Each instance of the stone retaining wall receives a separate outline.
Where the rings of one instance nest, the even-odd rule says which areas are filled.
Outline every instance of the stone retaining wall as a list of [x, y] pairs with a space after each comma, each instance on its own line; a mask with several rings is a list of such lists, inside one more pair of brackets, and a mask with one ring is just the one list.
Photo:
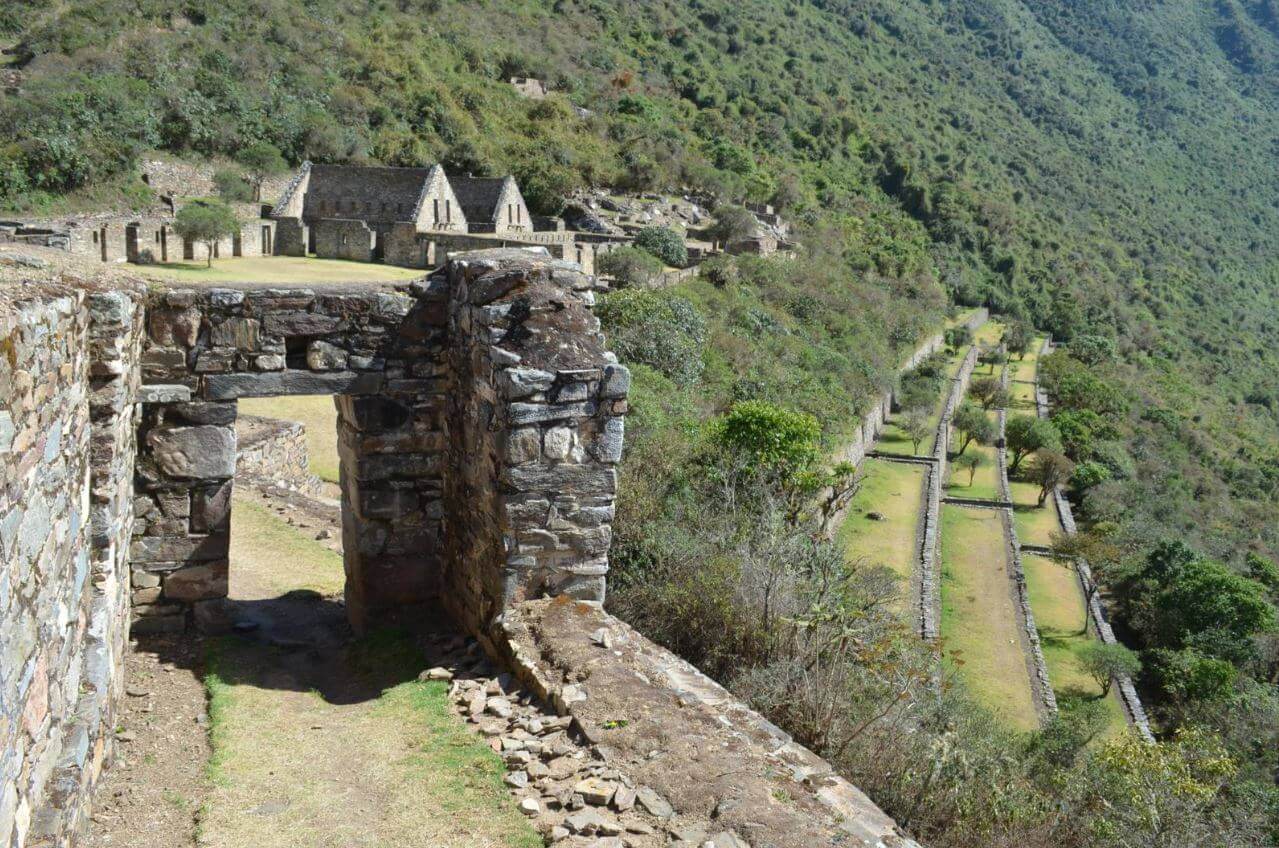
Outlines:
[[[1106, 644], [1119, 644], [1109, 623], [1098, 592], [1092, 590], [1093, 582], [1089, 565], [1084, 558], [1076, 558], [1075, 566], [1081, 590], [1086, 598], [1090, 598], [1088, 605], [1092, 623], [1099, 638]], [[1155, 741], [1147, 715], [1130, 675], [1116, 676], [1116, 686], [1126, 714], [1130, 722], [1146, 741]], [[1078, 532], [1072, 509], [1063, 487], [1058, 486], [1051, 495], [1063, 530], [1069, 536]], [[1037, 416], [1046, 419], [1050, 417], [1048, 398], [1038, 381], [1038, 369], [1036, 369], [1035, 393]], [[1051, 338], [1045, 340], [1040, 352], [1041, 357], [1051, 352], [1052, 348]]]
[[240, 414], [236, 421], [237, 449], [235, 479], [267, 483], [314, 496], [321, 493], [321, 481], [311, 472], [305, 426], [300, 422]]
[[[1027, 664], [1037, 708], [1043, 715], [1050, 716], [1057, 713], [1057, 704], [1029, 597], [1019, 540], [1017, 536], [1009, 481], [1005, 433], [1006, 429], [1007, 410], [1001, 407], [997, 412], [997, 459], [1000, 495], [1008, 505], [1000, 508], [1002, 526], [1009, 551], [1009, 560], [1014, 587], [1014, 597], [1027, 652]], [[1006, 362], [1000, 373], [1001, 386], [1007, 390], [1009, 384], [1009, 370]]]
[[978, 356], [977, 346], [973, 345], [969, 349], [952, 382], [935, 435], [931, 466], [926, 484], [924, 524], [919, 541], [919, 596], [918, 601], [919, 631], [924, 640], [936, 640], [940, 634], [940, 571], [939, 556], [940, 534], [940, 509], [948, 462], [950, 421], [967, 390]]

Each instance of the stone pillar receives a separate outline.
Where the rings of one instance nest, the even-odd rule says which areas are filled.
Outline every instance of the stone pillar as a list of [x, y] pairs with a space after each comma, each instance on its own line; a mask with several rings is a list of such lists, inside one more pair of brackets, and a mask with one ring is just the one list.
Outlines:
[[236, 454], [235, 401], [209, 402], [147, 403], [139, 430], [134, 510], [134, 535], [130, 550], [134, 633], [183, 630], [194, 613], [196, 623], [217, 612], [228, 591], [230, 506]]
[[442, 537], [442, 467], [441, 396], [390, 393], [373, 396], [341, 396], [337, 397], [346, 603], [348, 615], [357, 633], [373, 627], [412, 622], [440, 592]]
[[448, 405], [445, 532], [447, 541], [444, 601], [471, 630], [486, 631], [504, 608], [530, 597], [563, 594], [586, 601], [603, 602], [616, 488], [616, 466], [620, 459], [630, 373], [605, 350], [597, 319], [591, 313], [594, 280], [572, 264], [516, 249], [471, 254], [452, 260], [446, 272], [450, 294], [450, 360], [456, 384]]

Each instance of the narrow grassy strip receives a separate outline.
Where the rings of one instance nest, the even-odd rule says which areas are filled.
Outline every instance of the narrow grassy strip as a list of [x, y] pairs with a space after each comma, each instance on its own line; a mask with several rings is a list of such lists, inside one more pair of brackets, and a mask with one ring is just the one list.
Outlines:
[[[1048, 669], [1050, 682], [1061, 706], [1068, 709], [1071, 700], [1096, 700], [1102, 698], [1102, 689], [1084, 668], [1079, 658], [1079, 651], [1094, 638], [1086, 626], [1084, 598], [1074, 571], [1066, 562], [1033, 555], [1024, 555], [1022, 559], [1030, 602]], [[1113, 690], [1105, 699], [1108, 733], [1123, 731], [1126, 717]]]
[[260, 398], [244, 398], [239, 401], [239, 413], [301, 422], [305, 426], [310, 468], [312, 472], [322, 480], [335, 483], [339, 480], [339, 461], [337, 447], [336, 424], [337, 413], [332, 395], [298, 395]]
[[1053, 535], [1061, 530], [1055, 507], [1051, 499], [1046, 499], [1042, 506], [1038, 505], [1039, 487], [1035, 484], [1010, 477], [1010, 489], [1014, 506], [1014, 521], [1018, 538], [1022, 543], [1047, 546], [1051, 544]]
[[999, 511], [943, 505], [941, 519], [941, 631], [945, 658], [976, 698], [1012, 728], [1033, 730], [1039, 725], [1024, 654], [1018, 633], [1018, 616], [1011, 597], [1008, 568], [1008, 557]]
[[862, 484], [839, 531], [838, 537], [849, 561], [884, 566], [897, 576], [903, 599], [907, 593], [917, 557], [916, 533], [922, 502], [922, 490], [926, 469], [921, 465], [870, 458], [862, 466]]
[[[210, 704], [212, 754], [209, 767], [211, 790], [202, 809], [197, 842], [200, 848], [269, 848], [374, 846], [391, 848], [500, 846], [534, 848], [543, 841], [514, 805], [503, 783], [504, 768], [499, 758], [450, 711], [446, 683], [417, 681], [423, 660], [410, 638], [398, 632], [383, 632], [335, 649], [320, 659], [295, 650], [280, 650], [253, 638], [228, 637], [211, 643], [206, 681]], [[232, 597], [237, 598], [235, 574], [245, 575], [256, 591], [271, 597], [302, 587], [328, 596], [342, 586], [342, 564], [330, 551], [249, 498], [236, 499], [232, 538]], [[329, 698], [311, 688], [321, 678]]]
[[210, 268], [203, 262], [177, 262], [137, 267], [136, 273], [151, 279], [188, 284], [220, 284], [242, 282], [281, 284], [292, 283], [358, 282], [408, 280], [423, 276], [423, 271], [378, 263], [312, 258], [272, 256], [268, 257], [233, 257], [214, 260]]

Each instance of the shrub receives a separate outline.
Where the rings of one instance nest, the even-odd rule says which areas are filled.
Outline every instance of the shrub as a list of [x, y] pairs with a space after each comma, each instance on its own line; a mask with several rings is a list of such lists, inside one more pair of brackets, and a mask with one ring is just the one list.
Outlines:
[[728, 414], [712, 423], [712, 435], [715, 442], [746, 460], [754, 469], [786, 479], [811, 467], [818, 459], [821, 428], [815, 417], [806, 413], [794, 411], [763, 401], [751, 400], [736, 403]]
[[672, 229], [663, 227], [646, 227], [637, 234], [633, 243], [635, 247], [646, 251], [661, 260], [665, 265], [682, 268], [688, 264], [687, 249], [682, 235]]
[[640, 289], [627, 289], [606, 295], [600, 301], [597, 312], [609, 337], [611, 349], [624, 361], [646, 364], [679, 383], [689, 384], [697, 380], [703, 369], [703, 350], [706, 339], [706, 322], [689, 300], [668, 292]]
[[663, 270], [662, 262], [647, 251], [632, 247], [621, 247], [602, 254], [597, 262], [598, 270], [604, 275], [610, 277], [621, 286], [643, 286], [650, 285], [659, 278]]
[[722, 288], [737, 281], [739, 276], [737, 265], [732, 256], [720, 255], [709, 258], [700, 264], [699, 269], [700, 274], [714, 286]]
[[227, 202], [250, 202], [254, 200], [254, 186], [241, 174], [237, 171], [223, 169], [218, 171], [214, 174], [213, 181], [219, 196]]
[[716, 221], [707, 231], [709, 236], [714, 240], [727, 245], [739, 241], [752, 235], [757, 230], [757, 223], [754, 215], [744, 208], [739, 206], [726, 206], [716, 210]]

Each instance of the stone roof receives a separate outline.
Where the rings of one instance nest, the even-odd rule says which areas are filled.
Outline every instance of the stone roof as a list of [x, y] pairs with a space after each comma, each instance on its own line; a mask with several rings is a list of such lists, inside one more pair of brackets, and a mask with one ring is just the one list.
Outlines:
[[450, 177], [450, 183], [466, 218], [471, 222], [491, 222], [496, 220], [500, 211], [498, 207], [506, 181], [514, 179], [510, 176], [498, 178], [479, 178], [467, 177]]
[[397, 167], [334, 165], [312, 164], [301, 215], [305, 221], [323, 218], [353, 218], [372, 223], [390, 224], [399, 221], [411, 220], [418, 201], [426, 185], [432, 166], [408, 168]]

